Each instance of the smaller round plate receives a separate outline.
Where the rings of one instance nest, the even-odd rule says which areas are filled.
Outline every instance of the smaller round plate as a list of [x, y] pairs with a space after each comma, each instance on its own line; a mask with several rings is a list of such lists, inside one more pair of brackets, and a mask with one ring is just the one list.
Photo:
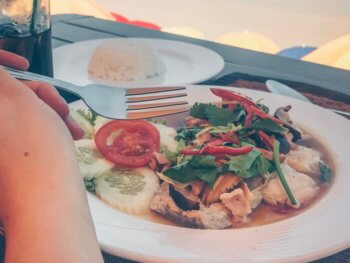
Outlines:
[[[107, 84], [112, 86], [126, 88], [140, 88], [156, 86], [167, 86], [182, 85], [198, 83], [205, 81], [218, 74], [224, 68], [224, 61], [220, 55], [209, 49], [197, 45], [176, 41], [157, 39], [135, 38], [129, 38], [129, 40], [142, 42], [152, 47], [157, 51], [164, 63], [166, 70], [164, 74], [156, 77], [149, 78], [143, 81], [104, 82], [103, 84]], [[94, 50], [99, 44], [108, 39], [92, 40], [79, 42], [67, 45], [54, 49], [53, 53], [54, 59], [54, 72], [55, 78], [67, 81], [77, 85], [86, 85], [92, 83], [88, 75], [87, 69], [89, 61]], [[117, 37], [115, 40], [118, 41]]]

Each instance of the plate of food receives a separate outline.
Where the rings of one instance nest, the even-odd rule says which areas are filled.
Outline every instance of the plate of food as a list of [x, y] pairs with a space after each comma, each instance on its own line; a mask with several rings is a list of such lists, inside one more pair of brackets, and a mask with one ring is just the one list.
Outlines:
[[92, 114], [81, 101], [71, 104], [73, 117], [84, 127], [85, 137], [75, 143], [81, 172], [88, 194], [88, 199], [99, 242], [105, 252], [137, 261], [164, 262], [273, 262], [309, 261], [327, 256], [350, 246], [349, 211], [346, 207], [349, 199], [350, 175], [350, 144], [347, 138], [350, 133], [350, 124], [347, 120], [325, 109], [305, 102], [274, 94], [236, 88], [193, 85], [187, 87], [188, 100], [191, 107], [188, 116], [172, 115], [150, 120], [109, 120]]
[[158, 39], [136, 38], [112, 38], [110, 39], [99, 39], [79, 42], [54, 49], [53, 53], [54, 59], [54, 73], [55, 77], [72, 83], [78, 85], [86, 85], [93, 82], [117, 87], [130, 88], [140, 88], [156, 86], [167, 86], [193, 84], [201, 82], [211, 78], [219, 73], [224, 68], [224, 62], [221, 56], [212, 50], [197, 45], [176, 41]]

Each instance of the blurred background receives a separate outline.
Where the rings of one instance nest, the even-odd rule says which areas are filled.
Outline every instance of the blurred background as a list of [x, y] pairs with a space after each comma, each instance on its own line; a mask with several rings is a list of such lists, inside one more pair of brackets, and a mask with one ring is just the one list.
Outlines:
[[282, 55], [294, 58], [350, 70], [350, 0], [344, 0], [196, 0], [63, 0], [51, 0], [52, 13], [74, 13], [92, 15], [102, 18], [187, 36], [209, 40], [262, 52]]

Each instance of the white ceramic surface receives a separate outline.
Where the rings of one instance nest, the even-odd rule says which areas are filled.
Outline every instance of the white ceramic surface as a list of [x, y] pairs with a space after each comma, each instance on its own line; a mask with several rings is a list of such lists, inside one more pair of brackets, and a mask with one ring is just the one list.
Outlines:
[[[177, 41], [164, 40], [160, 39], [132, 38], [128, 39], [138, 41], [153, 47], [161, 57], [165, 65], [166, 70], [164, 74], [143, 81], [119, 82], [103, 82], [106, 84], [118, 87], [137, 88], [156, 86], [164, 86], [194, 84], [207, 80], [219, 73], [224, 68], [224, 62], [221, 56], [209, 49], [200, 46]], [[94, 50], [104, 39], [91, 40], [79, 42], [54, 49], [53, 53], [54, 59], [54, 72], [55, 78], [61, 79], [77, 85], [86, 85], [92, 83], [88, 76], [87, 67], [92, 54]]]
[[[264, 98], [263, 103], [269, 106], [272, 113], [278, 106], [292, 105], [291, 118], [319, 140], [323, 142], [332, 157], [335, 168], [335, 179], [327, 194], [305, 211], [293, 217], [275, 223], [257, 227], [239, 229], [217, 230], [203, 230], [177, 227], [159, 224], [141, 219], [118, 211], [108, 206], [92, 195], [88, 193], [88, 199], [99, 242], [103, 250], [114, 255], [144, 262], [304, 262], [324, 257], [350, 247], [350, 211], [348, 207], [350, 196], [350, 122], [328, 110], [302, 101], [270, 93], [238, 89], [233, 89], [256, 99]], [[219, 101], [209, 90], [210, 86], [191, 86], [188, 90], [189, 103]], [[81, 101], [71, 105], [75, 107], [85, 107]]]

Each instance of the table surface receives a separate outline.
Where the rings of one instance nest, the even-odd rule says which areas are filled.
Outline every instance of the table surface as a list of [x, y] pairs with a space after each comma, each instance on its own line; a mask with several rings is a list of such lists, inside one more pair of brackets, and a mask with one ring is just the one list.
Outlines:
[[[182, 41], [199, 45], [212, 49], [223, 57], [225, 64], [223, 71], [213, 78], [202, 84], [223, 85], [227, 85], [264, 90], [264, 84], [267, 79], [275, 79], [288, 85], [301, 92], [315, 103], [325, 107], [331, 107], [350, 112], [350, 72], [338, 69], [279, 56], [261, 53], [224, 45], [204, 40], [195, 39], [166, 33], [99, 19], [92, 17], [73, 15], [60, 15], [58, 16], [53, 16], [52, 35], [54, 48], [64, 45], [80, 41], [94, 39], [114, 37], [134, 37], [157, 38]], [[350, 249], [348, 249], [326, 258], [316, 261], [317, 262], [350, 262]], [[120, 262], [130, 262], [130, 261], [113, 256], [104, 253], [105, 262], [111, 263]], [[74, 96], [64, 93], [63, 95], [68, 102], [75, 100]]]

